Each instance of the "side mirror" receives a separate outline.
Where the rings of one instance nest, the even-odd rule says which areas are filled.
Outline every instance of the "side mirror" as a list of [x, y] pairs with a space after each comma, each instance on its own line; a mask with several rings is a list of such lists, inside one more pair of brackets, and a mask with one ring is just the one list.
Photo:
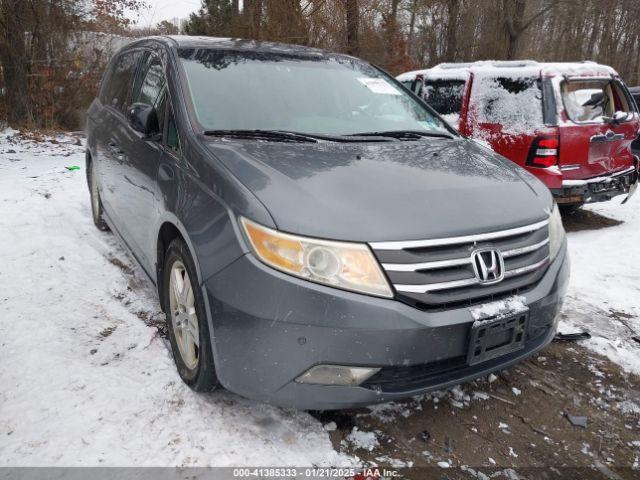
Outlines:
[[134, 103], [127, 109], [127, 118], [130, 125], [133, 129], [141, 133], [147, 137], [160, 133], [159, 124], [156, 109], [152, 106], [142, 103]]
[[628, 120], [632, 117], [633, 114], [629, 112], [617, 111], [615, 112], [614, 112], [613, 116], [608, 118], [608, 121], [613, 124], [619, 124]]

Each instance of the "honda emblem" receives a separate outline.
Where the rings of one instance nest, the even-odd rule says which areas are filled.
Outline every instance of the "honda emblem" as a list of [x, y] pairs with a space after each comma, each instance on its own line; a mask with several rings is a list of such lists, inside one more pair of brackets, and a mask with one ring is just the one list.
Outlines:
[[500, 282], [504, 277], [504, 261], [501, 252], [496, 249], [482, 249], [472, 251], [471, 258], [475, 274], [480, 284], [491, 284]]

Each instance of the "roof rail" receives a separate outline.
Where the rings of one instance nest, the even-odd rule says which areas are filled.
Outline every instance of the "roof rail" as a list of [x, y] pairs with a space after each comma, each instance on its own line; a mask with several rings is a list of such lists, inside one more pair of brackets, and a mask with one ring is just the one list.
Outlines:
[[442, 63], [438, 64], [433, 68], [450, 69], [468, 68], [470, 67], [475, 63], [473, 62], [460, 62], [458, 63], [452, 62], [450, 63]]
[[539, 65], [538, 61], [528, 60], [485, 60], [487, 61], [464, 62], [454, 63], [456, 62], [448, 63], [441, 63], [434, 66], [433, 68], [438, 68], [447, 70], [454, 69], [466, 69], [474, 67], [487, 66], [491, 66], [497, 68], [513, 68], [533, 66]]
[[538, 65], [538, 62], [531, 60], [501, 60], [497, 61], [491, 61], [490, 64], [498, 68], [508, 68], [519, 67], [534, 66]]

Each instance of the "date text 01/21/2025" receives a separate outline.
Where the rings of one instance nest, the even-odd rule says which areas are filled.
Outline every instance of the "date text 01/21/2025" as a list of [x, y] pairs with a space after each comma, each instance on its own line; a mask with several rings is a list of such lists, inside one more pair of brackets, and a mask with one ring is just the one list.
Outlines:
[[352, 478], [356, 479], [361, 478], [389, 478], [398, 476], [399, 471], [393, 470], [374, 468], [366, 468], [360, 471], [353, 468], [343, 468], [317, 467], [301, 469], [295, 468], [275, 468], [237, 468], [233, 469], [233, 476], [239, 478], [284, 478], [288, 477], [295, 478]]

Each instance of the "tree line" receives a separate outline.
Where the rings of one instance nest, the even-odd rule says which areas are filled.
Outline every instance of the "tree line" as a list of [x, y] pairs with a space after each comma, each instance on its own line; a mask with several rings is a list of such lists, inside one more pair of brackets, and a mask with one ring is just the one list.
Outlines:
[[455, 62], [494, 59], [531, 59], [543, 61], [570, 61], [591, 60], [612, 65], [632, 84], [640, 83], [640, 2], [636, 0], [301, 0], [245, 0], [243, 9], [236, 0], [203, 0], [200, 10], [190, 16], [183, 29], [189, 34], [240, 37], [296, 43], [358, 55], [383, 67], [395, 74], [411, 68], [423, 68], [442, 62]]
[[[105, 53], [104, 40], [88, 34], [131, 36], [162, 33], [177, 33], [246, 38], [300, 44], [356, 55], [383, 67], [394, 74], [439, 63], [491, 59], [532, 59], [542, 61], [572, 61], [591, 60], [613, 66], [631, 86], [640, 83], [640, 1], [636, 0], [202, 0], [201, 7], [178, 28], [166, 22], [150, 29], [134, 28], [124, 15], [126, 9], [135, 10], [144, 6], [143, 0], [0, 0], [0, 62], [3, 85], [0, 114], [12, 124], [34, 124], [38, 126], [70, 126], [93, 95], [109, 52]], [[77, 44], [78, 32], [83, 32], [87, 44], [79, 54]], [[38, 99], [45, 92], [49, 95], [47, 100]], [[70, 83], [74, 85], [73, 89], [64, 86]]]

